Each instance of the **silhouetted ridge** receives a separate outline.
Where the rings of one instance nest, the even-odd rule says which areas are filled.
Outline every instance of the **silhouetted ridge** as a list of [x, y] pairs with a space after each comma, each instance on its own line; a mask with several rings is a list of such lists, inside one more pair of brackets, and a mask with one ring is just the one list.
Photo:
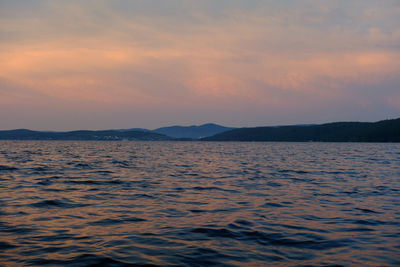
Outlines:
[[202, 139], [206, 141], [301, 141], [344, 142], [400, 142], [400, 117], [399, 119], [385, 120], [373, 123], [363, 122], [339, 122], [323, 124], [319, 125], [301, 126], [262, 127], [244, 128], [235, 129]]

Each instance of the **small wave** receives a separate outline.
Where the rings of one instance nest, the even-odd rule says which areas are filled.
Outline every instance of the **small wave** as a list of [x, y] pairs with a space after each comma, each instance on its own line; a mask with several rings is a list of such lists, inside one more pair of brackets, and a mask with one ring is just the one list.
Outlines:
[[183, 192], [187, 189], [181, 187], [177, 187], [173, 189], [176, 191], [179, 192]]
[[268, 202], [264, 204], [259, 207], [283, 207], [285, 206], [278, 203], [270, 202]]
[[143, 198], [154, 199], [157, 197], [147, 194], [135, 194], [131, 196], [130, 195], [129, 199], [138, 199]]
[[382, 225], [400, 225], [400, 223], [388, 222], [383, 221], [379, 220], [371, 219], [347, 219], [343, 221], [345, 222], [360, 225], [369, 225], [373, 226]]
[[252, 226], [254, 224], [251, 222], [246, 220], [240, 219], [238, 220], [236, 220], [235, 223], [242, 225], [248, 226]]
[[4, 250], [16, 248], [17, 246], [11, 244], [7, 242], [0, 241], [0, 250]]
[[234, 193], [238, 193], [239, 192], [235, 190], [231, 190], [218, 187], [205, 187], [198, 186], [190, 188], [193, 190], [200, 191], [211, 191], [213, 190], [222, 191]]
[[18, 235], [25, 235], [30, 234], [37, 231], [36, 229], [27, 227], [23, 225], [11, 225], [0, 221], [0, 232], [10, 233]]
[[134, 222], [143, 222], [148, 220], [140, 218], [134, 217], [130, 217], [128, 218], [124, 218], [118, 219], [108, 218], [93, 222], [89, 223], [91, 225], [99, 225], [103, 226], [120, 224]]
[[36, 208], [48, 208], [46, 209], [53, 208], [75, 208], [88, 206], [88, 204], [84, 204], [80, 203], [80, 204], [73, 203], [67, 200], [60, 200], [54, 199], [56, 200], [45, 200], [31, 204], [29, 205]]
[[320, 250], [324, 250], [341, 247], [348, 246], [352, 241], [347, 239], [331, 240], [327, 240], [321, 236], [309, 234], [301, 234], [302, 239], [297, 239], [288, 237], [283, 234], [279, 233], [265, 233], [258, 231], [241, 231], [241, 234], [246, 237], [247, 240], [251, 240], [264, 245], [270, 245], [290, 247], [294, 247], [303, 249]]
[[131, 167], [130, 162], [126, 161], [113, 160], [111, 163], [114, 165], [115, 165], [120, 168], [129, 168]]
[[170, 208], [162, 210], [163, 213], [165, 213], [167, 217], [183, 217], [188, 214], [186, 213], [188, 212], [181, 211], [174, 208]]
[[374, 229], [363, 227], [358, 227], [356, 228], [350, 228], [342, 229], [339, 231], [350, 232], [371, 232], [375, 231]]
[[63, 218], [59, 216], [52, 216], [48, 217], [39, 217], [31, 220], [34, 221], [50, 221], [54, 220], [61, 219]]
[[195, 206], [200, 205], [206, 205], [210, 203], [206, 202], [194, 201], [188, 201], [186, 202], [185, 203], [185, 204], [192, 205], [197, 205]]
[[81, 162], [79, 163], [73, 163], [73, 165], [75, 168], [84, 169], [92, 169], [92, 166], [90, 164]]
[[0, 165], [0, 171], [15, 171], [19, 169], [17, 168], [12, 166]]
[[204, 213], [206, 212], [220, 214], [218, 213], [233, 212], [237, 211], [241, 208], [225, 208], [221, 209], [214, 209], [210, 210], [200, 209], [190, 209], [189, 211], [193, 213]]
[[344, 240], [326, 240], [322, 241], [310, 240], [298, 240], [286, 238], [283, 239], [280, 239], [271, 241], [272, 246], [273, 245], [286, 246], [299, 248], [304, 249], [321, 250], [325, 250], [342, 247], [348, 246], [351, 241], [343, 239]]
[[103, 182], [95, 180], [68, 180], [63, 183], [70, 184], [75, 184], [92, 185], [101, 185]]
[[370, 209], [362, 208], [356, 208], [354, 209], [359, 210], [365, 213], [377, 213], [377, 214], [382, 212], [378, 212]]
[[61, 265], [62, 266], [88, 266], [86, 267], [93, 266], [125, 266], [152, 267], [156, 267], [159, 265], [150, 264], [146, 263], [146, 260], [142, 260], [142, 262], [138, 262], [132, 263], [120, 260], [114, 259], [110, 257], [99, 255], [85, 253], [87, 254], [82, 254], [71, 259], [65, 260], [59, 260], [40, 258], [34, 259], [28, 261], [28, 265], [40, 265], [57, 266]]
[[307, 227], [303, 226], [292, 225], [284, 224], [274, 224], [271, 223], [267, 224], [276, 227], [283, 227], [289, 229], [301, 230], [306, 231], [312, 232], [325, 233], [329, 233], [329, 231], [324, 229], [312, 228]]
[[301, 234], [300, 238], [288, 237], [283, 234], [279, 233], [265, 233], [260, 231], [248, 230], [241, 230], [237, 232], [229, 230], [225, 228], [196, 228], [190, 231], [195, 234], [201, 234], [206, 236], [210, 238], [228, 238], [232, 239], [245, 241], [249, 242], [250, 241], [263, 245], [268, 245], [289, 247], [293, 247], [302, 249], [319, 250], [328, 250], [330, 249], [348, 246], [352, 241], [348, 239], [328, 240], [322, 237], [317, 235], [307, 234]]
[[126, 238], [128, 239], [135, 242], [136, 243], [149, 245], [153, 246], [170, 247], [179, 247], [184, 245], [185, 244], [174, 241], [168, 240], [157, 235], [149, 233], [144, 233], [146, 234], [142, 234], [139, 236], [134, 236]]
[[210, 248], [193, 248], [177, 255], [181, 262], [185, 264], [185, 266], [238, 266], [236, 265], [231, 265], [226, 263], [226, 261], [246, 262], [246, 259], [240, 256], [220, 252]]
[[53, 183], [54, 182], [49, 179], [42, 179], [41, 181], [37, 182], [38, 185], [42, 185], [47, 186], [53, 184]]
[[281, 187], [282, 185], [282, 184], [275, 182], [268, 182], [267, 185], [273, 187]]
[[208, 210], [193, 209], [188, 210], [193, 213], [199, 213], [208, 212]]
[[75, 184], [90, 185], [116, 185], [123, 184], [125, 183], [121, 180], [118, 179], [106, 181], [94, 180], [68, 180], [63, 183], [71, 184]]
[[214, 237], [231, 238], [235, 238], [239, 236], [235, 233], [227, 229], [223, 228], [218, 229], [206, 228], [196, 228], [191, 231], [193, 233], [197, 233], [204, 234], [210, 237]]
[[49, 171], [51, 169], [47, 166], [38, 166], [40, 167], [35, 167], [31, 169], [33, 172], [39, 174]]
[[76, 240], [87, 239], [87, 237], [80, 237], [73, 234], [65, 233], [54, 233], [56, 234], [48, 235], [42, 235], [29, 237], [33, 240], [41, 242], [53, 242], [57, 241]]
[[310, 173], [308, 171], [298, 170], [282, 169], [283, 170], [278, 170], [279, 173], [291, 173], [302, 174], [306, 174]]

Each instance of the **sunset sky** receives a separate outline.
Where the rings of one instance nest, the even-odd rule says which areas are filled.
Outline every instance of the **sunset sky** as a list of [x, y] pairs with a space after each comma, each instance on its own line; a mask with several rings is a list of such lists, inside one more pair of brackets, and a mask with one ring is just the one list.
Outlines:
[[141, 127], [150, 129], [170, 125], [190, 125], [211, 122], [234, 127], [328, 122], [335, 121], [372, 121], [400, 117], [400, 0], [338, 0], [334, 1], [308, 0], [289, 1], [249, 0], [91, 0], [42, 0], [0, 0], [0, 129], [26, 128], [40, 130], [100, 129]]

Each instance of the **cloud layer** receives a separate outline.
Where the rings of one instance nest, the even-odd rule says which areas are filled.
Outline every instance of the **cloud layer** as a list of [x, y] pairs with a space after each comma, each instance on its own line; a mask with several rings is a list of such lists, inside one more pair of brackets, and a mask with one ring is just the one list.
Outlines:
[[194, 1], [189, 0], [147, 1], [56, 1], [12, 0], [0, 2], [0, 119], [3, 129], [24, 127], [36, 129], [50, 129], [61, 130], [82, 128], [93, 129], [131, 127], [156, 127], [164, 125], [215, 122], [233, 126], [245, 126], [296, 123], [309, 123], [340, 120], [376, 120], [400, 116], [400, 4], [396, 1], [305, 1]]

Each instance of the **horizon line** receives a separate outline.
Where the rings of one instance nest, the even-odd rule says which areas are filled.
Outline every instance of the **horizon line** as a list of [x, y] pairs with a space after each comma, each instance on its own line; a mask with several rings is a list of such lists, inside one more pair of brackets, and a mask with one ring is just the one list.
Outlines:
[[375, 121], [331, 121], [320, 123], [302, 123], [292, 124], [270, 125], [248, 126], [235, 127], [227, 126], [216, 123], [210, 123], [186, 125], [176, 125], [163, 126], [152, 129], [142, 128], [143, 127], [121, 128], [91, 129], [87, 129], [63, 130], [36, 130], [25, 128], [4, 129], [0, 129], [0, 131], [8, 131], [25, 130], [37, 132], [64, 132], [87, 131], [131, 131], [129, 130], [136, 131], [140, 131], [140, 129], [147, 131], [155, 131], [162, 128], [177, 127], [200, 127], [206, 125], [211, 124], [223, 127], [235, 129], [244, 128], [249, 128], [270, 127], [274, 127], [297, 126], [306, 126], [321, 125], [335, 123], [375, 123], [383, 121], [400, 119], [400, 117], [396, 117], [394, 118], [388, 118]]

